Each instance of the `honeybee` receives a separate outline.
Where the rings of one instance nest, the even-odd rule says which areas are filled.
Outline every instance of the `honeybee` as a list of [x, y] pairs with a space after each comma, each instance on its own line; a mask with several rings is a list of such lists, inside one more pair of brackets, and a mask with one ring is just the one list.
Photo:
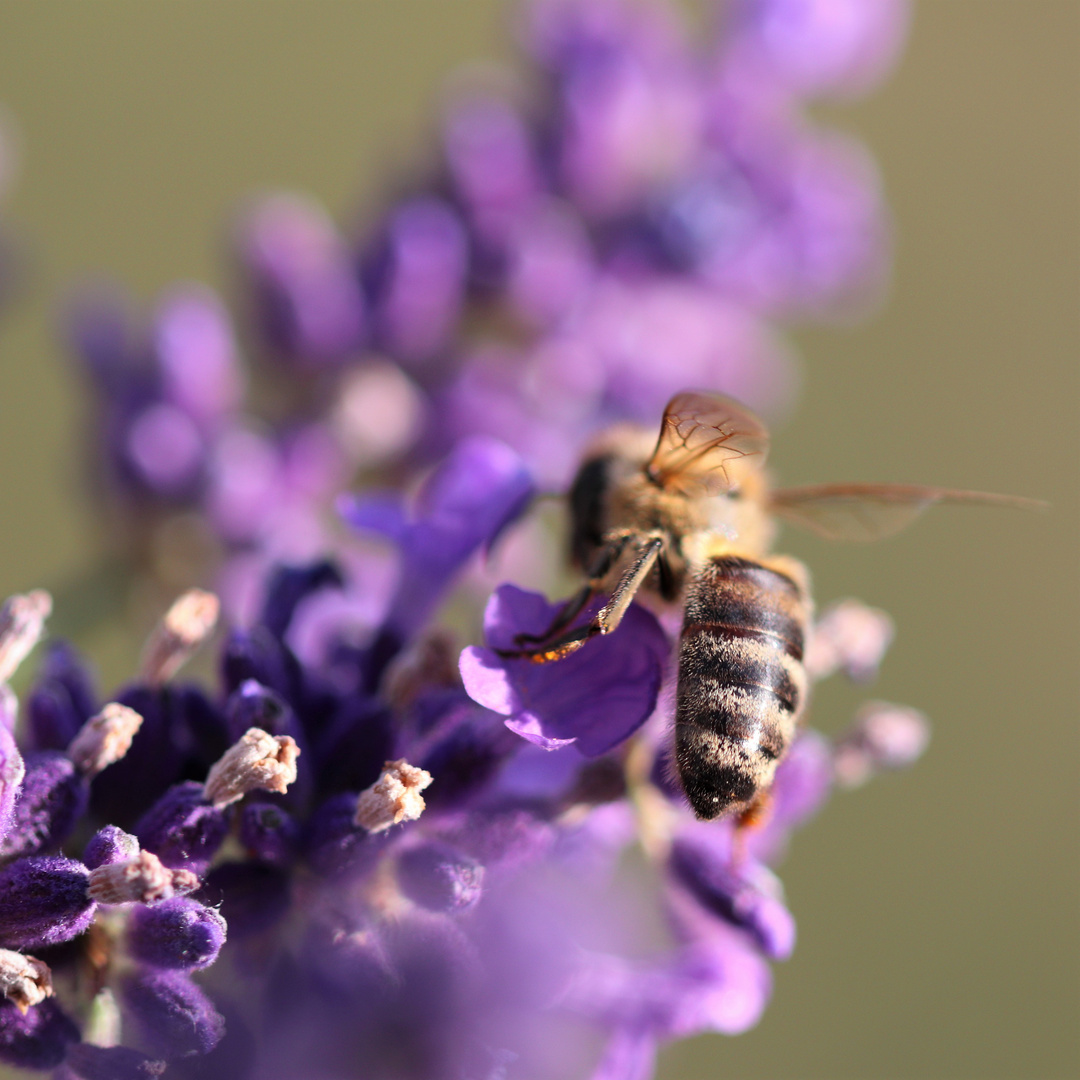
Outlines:
[[[668, 602], [682, 601], [683, 619], [679, 643], [673, 757], [679, 781], [694, 812], [702, 820], [735, 813], [748, 822], [764, 807], [777, 767], [793, 740], [807, 697], [807, 676], [802, 662], [813, 611], [808, 572], [799, 560], [771, 552], [778, 517], [834, 539], [875, 540], [895, 533], [935, 502], [963, 502], [1032, 507], [1041, 504], [1009, 496], [908, 485], [835, 484], [770, 490], [764, 466], [769, 444], [768, 430], [752, 412], [724, 395], [689, 391], [674, 396], [665, 409], [658, 438], [645, 430], [627, 426], [605, 432], [585, 455], [569, 493], [572, 557], [587, 575], [582, 588], [566, 602], [543, 635], [521, 635], [509, 654], [542, 663], [556, 661], [583, 646], [591, 637], [614, 632], [638, 590], [644, 588]], [[610, 597], [590, 621], [573, 625], [593, 598], [607, 592]]]

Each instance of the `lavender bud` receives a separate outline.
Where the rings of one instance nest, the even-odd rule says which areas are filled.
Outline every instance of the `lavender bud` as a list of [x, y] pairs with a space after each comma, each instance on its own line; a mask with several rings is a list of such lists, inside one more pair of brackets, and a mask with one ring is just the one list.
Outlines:
[[21, 855], [32, 855], [58, 846], [67, 838], [85, 809], [88, 797], [88, 788], [72, 761], [63, 754], [52, 750], [28, 755], [20, 796], [15, 803], [8, 833], [0, 844], [0, 857], [9, 858]]
[[879, 772], [907, 767], [920, 757], [929, 742], [930, 733], [929, 722], [920, 710], [884, 702], [869, 702], [859, 712], [851, 728], [838, 739], [834, 748], [833, 766], [837, 782], [848, 788], [858, 787]]
[[80, 1080], [151, 1080], [162, 1075], [166, 1069], [166, 1062], [152, 1059], [133, 1049], [122, 1046], [103, 1047], [83, 1042], [71, 1047], [65, 1060], [65, 1065], [69, 1073]]
[[242, 844], [253, 857], [272, 864], [286, 864], [291, 861], [295, 853], [299, 836], [299, 826], [291, 816], [278, 805], [268, 802], [249, 802], [242, 808], [239, 826], [239, 838]]
[[820, 680], [841, 669], [851, 679], [858, 682], [868, 681], [875, 676], [886, 651], [891, 643], [895, 630], [891, 617], [884, 611], [870, 607], [856, 600], [848, 599], [830, 606], [815, 623], [806, 658], [807, 670], [813, 680]]
[[13, 822], [16, 802], [20, 794], [25, 774], [25, 763], [12, 734], [5, 723], [0, 719], [0, 845], [2, 845]]
[[135, 735], [143, 722], [142, 716], [129, 707], [114, 702], [105, 705], [99, 713], [86, 722], [67, 748], [67, 754], [81, 774], [90, 779], [105, 768], [125, 756]]
[[33, 957], [0, 948], [0, 995], [13, 1003], [24, 1015], [31, 1006], [36, 1005], [53, 994], [51, 971], [47, 965]]
[[370, 833], [355, 824], [356, 795], [343, 793], [327, 800], [313, 814], [307, 826], [305, 840], [306, 857], [317, 874], [328, 876], [344, 875], [361, 871], [377, 858], [383, 846], [378, 840], [373, 840]]
[[0, 683], [8, 682], [23, 660], [38, 642], [44, 631], [44, 623], [51, 612], [52, 602], [50, 595], [43, 590], [36, 590], [26, 594], [17, 594], [10, 597], [0, 607]]
[[178, 897], [147, 907], [137, 908], [132, 914], [128, 931], [128, 947], [132, 956], [149, 965], [160, 968], [191, 970], [205, 968], [214, 963], [225, 940], [227, 928], [225, 919], [217, 912], [189, 898]]
[[224, 812], [210, 804], [205, 797], [203, 785], [192, 780], [172, 786], [143, 817], [135, 829], [142, 848], [156, 853], [167, 867], [190, 869], [198, 874], [205, 870], [228, 833], [228, 821]]
[[82, 863], [59, 856], [46, 856], [19, 859], [0, 870], [0, 942], [7, 947], [22, 950], [63, 943], [83, 933], [92, 921], [96, 905], [88, 894], [89, 872]]
[[164, 866], [156, 855], [148, 851], [144, 851], [123, 862], [108, 863], [90, 871], [88, 889], [91, 899], [104, 904], [139, 903], [148, 904], [192, 891], [198, 886], [198, 877], [188, 870], [172, 870]]
[[208, 1053], [224, 1035], [224, 1021], [204, 992], [183, 972], [143, 969], [126, 980], [123, 987], [123, 999], [128, 1011], [135, 1020], [146, 1042], [154, 1052], [168, 1058]]
[[295, 740], [288, 736], [275, 737], [254, 726], [210, 769], [205, 785], [206, 798], [218, 809], [240, 799], [249, 791], [259, 789], [283, 794], [296, 779], [296, 760], [300, 752]]
[[256, 728], [275, 736], [286, 734], [296, 737], [298, 724], [292, 709], [280, 695], [253, 679], [247, 679], [230, 695], [225, 708], [228, 734], [232, 741], [239, 740], [250, 728]]
[[218, 619], [220, 604], [215, 594], [193, 588], [182, 595], [170, 608], [149, 639], [145, 648], [141, 668], [141, 679], [152, 686], [160, 686], [171, 678], [211, 633]]
[[26, 701], [27, 734], [33, 749], [64, 749], [96, 708], [96, 697], [91, 677], [77, 652], [65, 641], [52, 641], [47, 645], [39, 667], [38, 681]]
[[479, 900], [482, 892], [484, 869], [481, 864], [444, 844], [430, 843], [404, 852], [397, 860], [397, 880], [403, 894], [417, 904], [429, 910], [448, 913], [468, 909]]
[[69, 1045], [79, 1041], [79, 1030], [51, 998], [22, 1012], [11, 1002], [0, 1003], [0, 1061], [19, 1068], [44, 1070], [54, 1068], [63, 1061]]
[[126, 862], [139, 854], [139, 843], [136, 837], [112, 824], [104, 827], [89, 840], [83, 854], [83, 862], [92, 871], [107, 864]]
[[371, 833], [377, 833], [403, 821], [417, 820], [427, 804], [419, 793], [430, 785], [433, 779], [430, 773], [410, 765], [403, 758], [395, 761], [385, 763], [383, 772], [378, 781], [360, 795], [356, 807], [354, 822]]

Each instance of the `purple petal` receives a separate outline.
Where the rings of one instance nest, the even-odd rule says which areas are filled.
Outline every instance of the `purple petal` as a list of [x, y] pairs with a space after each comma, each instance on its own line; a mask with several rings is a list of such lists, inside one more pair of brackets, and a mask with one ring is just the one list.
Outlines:
[[[473, 649], [462, 655], [461, 668], [467, 691], [476, 690], [487, 707], [508, 716], [507, 727], [543, 749], [554, 749], [573, 742], [581, 753], [591, 758], [607, 752], [634, 732], [653, 711], [671, 647], [654, 616], [638, 605], [631, 605], [616, 633], [594, 639], [562, 660], [539, 664], [526, 659], [501, 658], [489, 650]], [[505, 584], [494, 593], [484, 614], [489, 640], [498, 647], [512, 647], [516, 634], [543, 632], [560, 609], [540, 596]]]
[[62, 1061], [69, 1045], [79, 1041], [79, 1030], [61, 1009], [54, 999], [47, 999], [22, 1014], [13, 1002], [3, 1000], [0, 1004], [0, 1061], [21, 1068], [43, 1070], [57, 1067]]
[[618, 1029], [609, 1041], [601, 1059], [589, 1080], [651, 1080], [655, 1071], [657, 1052], [656, 1038], [652, 1033], [628, 1027]]
[[12, 823], [16, 802], [20, 793], [25, 771], [24, 761], [13, 736], [6, 723], [0, 720], [0, 843], [4, 843]]

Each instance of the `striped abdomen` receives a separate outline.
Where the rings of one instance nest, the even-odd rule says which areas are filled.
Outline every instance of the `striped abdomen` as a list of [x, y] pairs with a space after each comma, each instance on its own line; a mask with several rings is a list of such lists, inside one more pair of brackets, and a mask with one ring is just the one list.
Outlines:
[[697, 816], [710, 820], [728, 811], [745, 809], [771, 785], [776, 766], [790, 744], [805, 697], [806, 680], [802, 659], [811, 607], [798, 565], [789, 559], [779, 563], [790, 574], [750, 560], [718, 556], [691, 574], [686, 589], [686, 605], [680, 644], [674, 755], [683, 788]]

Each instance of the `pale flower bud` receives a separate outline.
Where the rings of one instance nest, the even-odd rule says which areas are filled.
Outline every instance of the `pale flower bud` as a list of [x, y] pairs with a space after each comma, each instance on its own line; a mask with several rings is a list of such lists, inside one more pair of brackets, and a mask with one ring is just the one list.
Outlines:
[[857, 600], [849, 599], [834, 604], [821, 615], [814, 627], [805, 661], [806, 668], [812, 680], [819, 681], [841, 669], [853, 681], [864, 682], [874, 677], [894, 635], [894, 625], [890, 616], [882, 610], [870, 607]]
[[89, 779], [95, 776], [109, 765], [124, 757], [143, 721], [142, 716], [129, 707], [114, 702], [106, 705], [98, 714], [87, 721], [68, 746], [67, 755], [74, 763], [79, 771]]
[[252, 727], [211, 768], [204, 786], [206, 799], [216, 808], [221, 808], [240, 799], [251, 790], [260, 789], [284, 794], [297, 777], [296, 760], [301, 750], [290, 736], [275, 737], [257, 727]]
[[88, 893], [91, 899], [101, 904], [141, 903], [148, 904], [193, 891], [198, 885], [198, 877], [189, 870], [172, 870], [164, 866], [155, 854], [143, 850], [135, 857], [125, 862], [106, 864], [90, 871]]
[[47, 965], [31, 956], [0, 948], [0, 995], [9, 1000], [25, 1015], [30, 1007], [53, 995], [51, 972]]
[[44, 624], [52, 609], [51, 595], [43, 590], [36, 590], [26, 594], [17, 594], [10, 597], [0, 607], [0, 683], [8, 682], [23, 660], [38, 642], [44, 631]]
[[839, 738], [834, 748], [834, 775], [841, 786], [849, 788], [860, 786], [879, 772], [907, 767], [920, 757], [929, 742], [930, 726], [926, 716], [918, 710], [885, 702], [869, 702], [860, 710], [851, 728]]
[[191, 588], [174, 603], [151, 635], [145, 648], [141, 668], [142, 679], [154, 687], [167, 682], [191, 656], [210, 634], [216, 624], [220, 609], [218, 598], [213, 593]]
[[385, 763], [381, 778], [359, 796], [354, 823], [372, 833], [379, 832], [403, 821], [418, 819], [425, 808], [425, 802], [420, 793], [432, 783], [433, 777], [424, 770], [410, 765], [403, 759]]

